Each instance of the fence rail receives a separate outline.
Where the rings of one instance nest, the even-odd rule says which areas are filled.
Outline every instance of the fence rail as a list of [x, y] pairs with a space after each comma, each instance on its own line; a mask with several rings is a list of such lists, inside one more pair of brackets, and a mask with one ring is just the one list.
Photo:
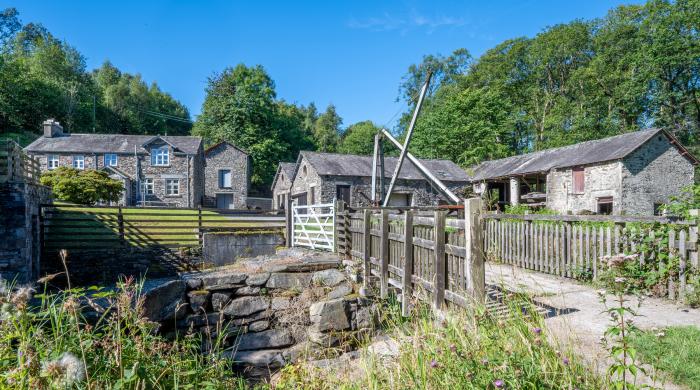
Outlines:
[[25, 182], [35, 184], [39, 183], [40, 173], [40, 164], [36, 159], [26, 154], [16, 142], [9, 140], [0, 140], [0, 182], [17, 181]]

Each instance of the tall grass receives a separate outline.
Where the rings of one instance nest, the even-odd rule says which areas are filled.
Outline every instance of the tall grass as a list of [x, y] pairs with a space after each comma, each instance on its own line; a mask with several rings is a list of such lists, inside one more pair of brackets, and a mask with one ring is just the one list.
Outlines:
[[[115, 291], [102, 291], [98, 288], [76, 289], [35, 295], [33, 290], [26, 287], [11, 291], [7, 288], [0, 296], [0, 388], [62, 389], [67, 388], [102, 389], [106, 388], [165, 389], [245, 388], [245, 382], [232, 375], [230, 366], [216, 351], [216, 341], [212, 353], [202, 354], [198, 335], [182, 335], [174, 340], [167, 340], [156, 332], [157, 324], [148, 321], [140, 315], [141, 308], [140, 289], [131, 279], [119, 284]], [[88, 306], [93, 314], [87, 318], [83, 314]]]
[[[379, 360], [368, 355], [363, 357], [361, 375], [355, 369], [352, 382], [342, 375], [306, 365], [290, 366], [284, 369], [278, 383], [278, 388], [355, 389], [363, 388], [376, 389], [604, 389], [607, 384], [582, 363], [569, 351], [560, 350], [558, 346], [551, 341], [542, 319], [530, 305], [513, 304], [508, 315], [501, 317], [493, 317], [480, 306], [469, 312], [461, 310], [447, 312], [443, 319], [436, 318], [430, 309], [423, 306], [416, 310], [410, 320], [402, 319], [398, 314], [398, 310], [392, 310], [396, 314], [385, 319], [385, 326], [393, 338], [402, 341], [399, 355], [388, 363]], [[521, 298], [512, 301], [522, 302]]]

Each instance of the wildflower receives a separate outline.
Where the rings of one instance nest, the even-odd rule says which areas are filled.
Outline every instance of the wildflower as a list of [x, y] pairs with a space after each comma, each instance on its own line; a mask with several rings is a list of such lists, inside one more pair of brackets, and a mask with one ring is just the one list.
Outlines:
[[18, 288], [11, 298], [11, 302], [20, 309], [26, 307], [26, 305], [32, 298], [35, 291], [33, 288], [25, 286]]
[[455, 353], [457, 350], [457, 348], [455, 344], [451, 344], [449, 347], [450, 351], [453, 353]]
[[43, 284], [47, 283], [52, 280], [59, 275], [63, 273], [64, 272], [58, 272], [60, 273], [48, 274], [43, 277], [38, 279], [36, 283]]
[[568, 366], [570, 364], [570, 360], [566, 357], [565, 356], [562, 360], [562, 363], [566, 366]]
[[656, 334], [657, 337], [660, 338], [665, 336], [665, 332], [663, 330], [657, 333]]
[[439, 367], [439, 363], [435, 360], [433, 360], [435, 359], [431, 360], [430, 365], [431, 368], [437, 368]]
[[481, 360], [481, 362], [483, 365], [487, 365], [489, 362], [489, 360], [485, 358]]
[[498, 379], [494, 381], [493, 384], [495, 388], [503, 388], [505, 384], [503, 380], [499, 379]]
[[75, 297], [71, 296], [70, 297], [66, 299], [63, 303], [63, 308], [64, 310], [69, 312], [73, 312], [77, 311], [80, 307], [80, 303]]
[[542, 331], [542, 329], [538, 327], [537, 327], [533, 329], [533, 331], [536, 335], [540, 335]]
[[63, 387], [71, 387], [85, 378], [85, 366], [79, 358], [73, 354], [65, 351], [58, 359], [46, 362], [42, 366], [42, 376], [48, 377], [54, 382], [58, 383]]

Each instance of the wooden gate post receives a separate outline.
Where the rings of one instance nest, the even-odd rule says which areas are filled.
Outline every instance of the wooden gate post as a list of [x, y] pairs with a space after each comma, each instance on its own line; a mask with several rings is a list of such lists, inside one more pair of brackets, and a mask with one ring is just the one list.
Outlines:
[[412, 294], [413, 256], [413, 211], [407, 210], [404, 215], [404, 260], [402, 280], [402, 296], [401, 305], [402, 315], [406, 317], [410, 315], [410, 298]]
[[120, 205], [118, 208], [118, 220], [117, 218], [118, 226], [118, 231], [120, 242], [122, 246], [126, 246], [125, 235], [124, 226], [124, 222], [122, 208]]
[[293, 243], [293, 211], [292, 209], [293, 205], [292, 200], [290, 194], [285, 195], [285, 209], [286, 231], [286, 247], [292, 247]]
[[199, 245], [203, 245], [203, 240], [202, 221], [202, 214], [201, 205], [202, 204], [198, 205], [198, 239]]
[[388, 268], [389, 262], [389, 241], [388, 237], [389, 231], [389, 227], [388, 210], [384, 209], [381, 214], [381, 229], [380, 252], [380, 298], [384, 299], [388, 298], [389, 276]]
[[[343, 213], [344, 215], [345, 207], [343, 200], [336, 200], [334, 203], [334, 224], [333, 228], [335, 233], [335, 244], [334, 252], [339, 255], [345, 252], [345, 247], [347, 244], [347, 236], [345, 235]], [[342, 233], [342, 245], [341, 242], [341, 231]], [[341, 245], [343, 249], [341, 253]]]
[[466, 265], [467, 291], [476, 302], [483, 303], [485, 300], [485, 275], [484, 252], [484, 241], [482, 238], [482, 228], [480, 216], [481, 210], [481, 198], [465, 199], [465, 238], [466, 256], [465, 261]]
[[689, 227], [689, 231], [688, 240], [689, 244], [688, 251], [688, 260], [689, 260], [691, 269], [697, 271], [700, 267], [698, 260], [698, 219], [700, 216], [700, 210], [696, 209], [691, 209], [693, 210], [689, 210], [690, 215], [693, 219], [693, 223]]
[[370, 258], [371, 250], [371, 220], [372, 210], [365, 209], [363, 217], [363, 242], [364, 240], [363, 249], [363, 285], [361, 295], [366, 296], [371, 296], [370, 288], [371, 268]]
[[444, 302], [446, 279], [445, 246], [445, 236], [446, 214], [445, 210], [436, 210], [434, 214], [434, 251], [435, 277], [433, 285], [434, 291], [434, 307], [437, 309], [442, 309]]

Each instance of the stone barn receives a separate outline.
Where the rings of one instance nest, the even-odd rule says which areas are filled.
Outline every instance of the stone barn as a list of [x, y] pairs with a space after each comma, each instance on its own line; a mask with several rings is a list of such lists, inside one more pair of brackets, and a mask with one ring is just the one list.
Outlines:
[[[310, 152], [301, 152], [296, 163], [290, 193], [293, 200], [298, 204], [315, 204], [332, 202], [336, 198], [356, 207], [371, 205], [371, 180], [373, 157], [356, 155]], [[405, 160], [390, 201], [392, 206], [423, 206], [436, 205], [446, 202], [441, 195], [409, 160]], [[468, 174], [456, 164], [447, 160], [420, 160], [422, 164], [456, 194], [461, 195], [469, 184]], [[398, 159], [394, 157], [386, 157], [384, 165], [385, 181], [385, 188], [387, 188]]]
[[204, 206], [222, 209], [246, 209], [248, 201], [247, 197], [250, 184], [250, 178], [252, 166], [251, 159], [247, 152], [228, 142], [220, 142], [204, 150], [206, 164], [204, 175]]
[[285, 208], [288, 199], [296, 165], [296, 163], [281, 162], [279, 165], [272, 183], [273, 204], [272, 209], [277, 210], [281, 210]]
[[661, 205], [668, 202], [671, 196], [678, 195], [683, 188], [693, 184], [695, 167], [699, 162], [673, 135], [663, 129], [648, 129], [611, 137], [482, 163], [473, 168], [472, 180], [474, 191], [502, 210], [507, 205], [527, 204], [535, 208], [546, 207], [563, 214], [655, 215], [659, 213]]

